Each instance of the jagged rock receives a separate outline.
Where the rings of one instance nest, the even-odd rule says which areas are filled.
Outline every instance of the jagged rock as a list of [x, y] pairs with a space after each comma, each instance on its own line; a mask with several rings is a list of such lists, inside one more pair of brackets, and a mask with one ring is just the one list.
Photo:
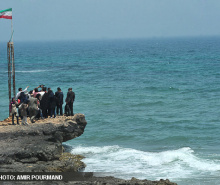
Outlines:
[[[66, 182], [62, 181], [61, 182], [57, 181], [55, 182], [45, 181], [41, 181], [33, 182], [35, 181], [23, 182], [10, 182], [10, 185], [14, 184], [19, 185], [40, 185], [38, 184], [45, 185], [178, 185], [175, 183], [173, 183], [168, 180], [153, 181], [145, 180], [137, 180], [139, 179], [133, 180], [134, 179], [129, 180], [125, 180], [112, 177], [90, 177], [92, 178], [87, 178], [87, 180], [85, 181], [70, 181]], [[0, 183], [1, 185], [1, 181]], [[4, 185], [6, 185], [5, 183]]]
[[[38, 172], [51, 171], [48, 169], [55, 168], [62, 168], [62, 171], [69, 171], [74, 169], [83, 168], [82, 161], [79, 167], [77, 162], [73, 161], [68, 164], [60, 159], [63, 153], [63, 149], [62, 142], [70, 140], [83, 134], [85, 128], [87, 123], [83, 114], [77, 114], [72, 117], [60, 117], [57, 119], [48, 119], [43, 121], [39, 121], [33, 124], [29, 124], [28, 126], [13, 125], [9, 125], [5, 126], [0, 129], [0, 172], [19, 172], [23, 171], [30, 172]], [[74, 166], [74, 163], [78, 165]]]

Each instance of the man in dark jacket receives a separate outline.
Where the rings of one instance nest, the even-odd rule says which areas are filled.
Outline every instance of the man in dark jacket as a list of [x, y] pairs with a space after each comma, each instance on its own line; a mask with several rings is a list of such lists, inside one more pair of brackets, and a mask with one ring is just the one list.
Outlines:
[[48, 113], [49, 101], [47, 89], [45, 86], [43, 89], [44, 93], [45, 92], [43, 96], [42, 97], [41, 101], [40, 102], [41, 110], [42, 108], [42, 113], [44, 118], [48, 118]]
[[75, 99], [75, 94], [72, 90], [72, 88], [69, 88], [68, 91], [66, 100], [66, 104], [69, 110], [68, 112], [68, 116], [70, 116], [70, 112], [72, 117], [74, 115], [73, 110], [73, 103]]
[[52, 88], [48, 88], [48, 96], [49, 102], [48, 109], [48, 113], [50, 116], [51, 119], [53, 115], [55, 119], [56, 115], [55, 109], [56, 105], [56, 98], [52, 90], [50, 89]]
[[63, 91], [62, 93], [60, 86], [59, 88], [58, 86], [57, 91], [55, 94], [57, 105], [56, 103], [57, 108], [57, 112], [56, 112], [58, 116], [59, 112], [61, 116], [63, 115], [63, 111], [62, 107], [63, 103]]

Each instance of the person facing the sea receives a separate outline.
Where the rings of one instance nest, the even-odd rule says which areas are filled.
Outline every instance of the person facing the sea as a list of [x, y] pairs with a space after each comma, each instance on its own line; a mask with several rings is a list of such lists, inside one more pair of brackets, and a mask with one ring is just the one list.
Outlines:
[[[19, 91], [16, 96], [17, 101], [18, 99], [18, 104], [20, 105], [25, 102], [28, 102], [29, 97], [29, 93], [28, 95], [27, 90], [29, 86], [27, 86], [23, 91], [22, 88], [19, 88], [18, 91]], [[18, 114], [21, 119], [23, 120], [23, 117], [21, 113], [21, 109], [19, 107], [18, 112]]]
[[14, 97], [13, 97], [9, 107], [11, 115], [12, 115], [12, 124], [15, 125], [14, 122], [14, 117], [16, 116], [18, 126], [19, 124], [19, 119], [17, 109], [18, 103], [15, 99]]
[[[38, 87], [34, 88], [33, 93], [33, 94], [36, 99], [37, 94], [41, 94], [41, 97], [44, 93], [43, 89], [44, 87], [44, 85], [39, 85]], [[41, 88], [41, 91], [39, 91], [39, 88]]]
[[73, 110], [73, 103], [75, 99], [75, 94], [72, 90], [72, 88], [69, 88], [67, 93], [67, 97], [65, 101], [66, 101], [67, 116], [70, 116], [70, 113], [72, 117], [74, 115]]
[[38, 105], [37, 98], [34, 98], [34, 96], [32, 93], [31, 98], [29, 98], [28, 108], [29, 114], [30, 119], [32, 123], [36, 122], [34, 120], [36, 116], [38, 113]]
[[57, 103], [56, 105], [57, 109], [57, 113], [56, 111], [57, 115], [60, 113], [61, 117], [63, 115], [63, 111], [62, 107], [63, 103], [63, 91], [62, 93], [60, 86], [59, 88], [58, 86], [57, 91], [55, 94], [57, 101], [56, 99]]
[[45, 92], [42, 97], [40, 103], [40, 104], [42, 111], [43, 117], [46, 118], [48, 117], [48, 111], [49, 103], [49, 99], [47, 89], [45, 86], [43, 89], [44, 93]]
[[46, 91], [46, 87], [42, 86], [40, 87], [42, 88], [41, 91], [38, 93], [41, 95], [40, 100], [41, 100]]
[[22, 125], [28, 125], [27, 120], [27, 112], [28, 104], [28, 100], [25, 100], [24, 102], [19, 105], [20, 114], [22, 117]]
[[38, 88], [39, 87], [35, 88], [33, 93], [33, 97], [36, 98], [36, 95], [39, 94], [38, 89]]
[[16, 99], [19, 99], [21, 92], [27, 93], [28, 91], [27, 90], [29, 86], [27, 86], [23, 91], [21, 87], [20, 89], [19, 87], [18, 92], [16, 95]]
[[49, 104], [48, 109], [49, 107], [48, 112], [48, 113], [50, 116], [51, 119], [53, 115], [55, 119], [56, 116], [56, 112], [55, 110], [56, 104], [56, 99], [54, 94], [52, 90], [50, 89], [52, 88], [48, 88], [48, 94]]
[[41, 98], [41, 94], [37, 94], [36, 96], [38, 109], [37, 115], [34, 117], [38, 119], [41, 117], [41, 119], [44, 119], [43, 116], [41, 107], [40, 102]]

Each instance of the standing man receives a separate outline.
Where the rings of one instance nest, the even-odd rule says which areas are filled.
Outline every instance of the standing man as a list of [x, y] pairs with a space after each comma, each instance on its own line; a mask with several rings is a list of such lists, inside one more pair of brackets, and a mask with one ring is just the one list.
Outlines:
[[21, 87], [20, 89], [19, 87], [18, 92], [16, 96], [16, 99], [19, 99], [21, 92], [27, 93], [29, 91], [27, 90], [29, 86], [27, 86], [23, 91]]
[[[27, 93], [29, 91], [27, 90], [29, 86], [27, 86], [23, 91], [22, 88], [20, 88], [18, 89], [18, 93], [17, 93], [15, 98], [18, 100], [19, 99], [18, 104], [22, 104], [20, 103], [20, 99], [21, 99], [21, 93], [23, 98], [25, 98], [22, 100], [22, 103], [23, 103], [23, 100], [25, 99], [26, 100], [25, 96], [23, 96], [23, 95], [25, 95], [25, 93]], [[23, 116], [21, 115], [21, 109], [18, 109], [18, 115], [19, 115], [19, 117], [21, 117], [22, 120], [23, 120]], [[21, 107], [25, 107], [26, 105]]]
[[62, 107], [63, 103], [63, 92], [62, 92], [60, 87], [58, 87], [57, 90], [56, 94], [55, 92], [56, 100], [57, 112], [57, 116], [60, 112], [61, 117], [63, 115], [63, 111]]
[[72, 90], [72, 88], [69, 88], [68, 91], [66, 101], [66, 105], [68, 105], [69, 111], [68, 112], [68, 116], [70, 116], [70, 112], [71, 112], [71, 116], [74, 116], [73, 109], [73, 103], [75, 99], [75, 94]]
[[50, 89], [52, 88], [48, 88], [48, 98], [49, 102], [48, 109], [48, 113], [50, 116], [51, 119], [54, 114], [54, 119], [56, 117], [56, 113], [55, 109], [56, 105], [56, 98], [52, 90]]
[[45, 86], [43, 89], [44, 93], [45, 92], [40, 102], [41, 107], [43, 116], [44, 118], [48, 118], [48, 114], [49, 116], [50, 114], [48, 111], [49, 103], [49, 99], [47, 89]]
[[27, 113], [28, 103], [27, 105], [28, 101], [26, 99], [24, 102], [19, 105], [20, 113], [20, 114], [22, 118], [22, 125], [28, 125], [27, 120]]
[[38, 113], [38, 105], [37, 98], [32, 97], [34, 96], [33, 93], [29, 99], [28, 107], [29, 115], [31, 122], [33, 123], [36, 121], [34, 120]]

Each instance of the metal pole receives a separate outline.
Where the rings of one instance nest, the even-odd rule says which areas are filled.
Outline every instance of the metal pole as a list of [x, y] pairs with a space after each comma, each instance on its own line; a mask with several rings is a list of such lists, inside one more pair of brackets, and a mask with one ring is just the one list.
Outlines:
[[11, 41], [13, 44], [13, 23], [11, 18]]
[[[10, 105], [11, 97], [11, 51], [9, 50], [11, 50], [10, 46], [10, 42], [8, 42], [7, 45], [7, 49], [8, 63], [8, 87], [9, 99], [9, 103]], [[10, 114], [10, 109], [9, 111], [9, 116]]]
[[14, 56], [14, 45], [12, 41], [11, 44], [11, 54], [12, 68], [12, 72], [13, 86], [13, 94], [15, 98], [15, 92], [16, 94], [15, 89], [15, 71]]

